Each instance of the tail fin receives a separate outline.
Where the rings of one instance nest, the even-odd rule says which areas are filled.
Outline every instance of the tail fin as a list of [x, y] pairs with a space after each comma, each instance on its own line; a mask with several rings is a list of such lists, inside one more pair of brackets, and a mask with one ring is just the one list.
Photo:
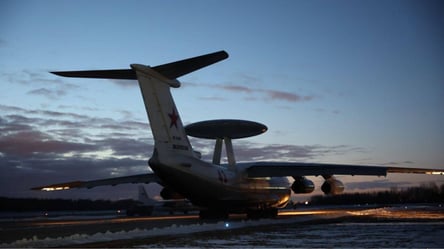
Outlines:
[[148, 195], [143, 185], [139, 185], [138, 188], [138, 201], [146, 205], [151, 205], [155, 203], [155, 200], [151, 199]]
[[166, 153], [168, 155], [172, 153], [193, 156], [193, 151], [186, 134], [181, 120], [170, 91], [170, 86], [175, 87], [181, 86], [177, 80], [170, 80], [155, 71], [151, 68], [147, 66], [136, 64], [132, 64], [131, 67], [136, 72], [146, 109], [150, 123], [155, 142], [155, 146], [159, 154]]
[[151, 67], [138, 64], [132, 64], [130, 69], [99, 70], [89, 71], [75, 71], [51, 72], [57, 75], [68, 77], [97, 78], [122, 79], [138, 79], [146, 108], [156, 145], [157, 153], [162, 154], [176, 153], [193, 156], [194, 154], [184, 129], [178, 112], [169, 89], [171, 87], [179, 87], [180, 85], [176, 78], [217, 62], [227, 58], [228, 54], [224, 51], [220, 51], [213, 53], [204, 55], [161, 65], [155, 67]]

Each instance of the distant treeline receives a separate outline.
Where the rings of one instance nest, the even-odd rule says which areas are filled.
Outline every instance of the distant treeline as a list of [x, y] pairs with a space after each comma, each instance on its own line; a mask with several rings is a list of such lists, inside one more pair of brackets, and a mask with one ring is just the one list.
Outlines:
[[[351, 205], [359, 204], [363, 205], [368, 204], [396, 204], [419, 203], [444, 203], [444, 183], [440, 186], [433, 183], [401, 190], [393, 188], [387, 191], [360, 193], [346, 193], [332, 196], [324, 195], [313, 196], [311, 199], [311, 205]], [[0, 197], [0, 211], [69, 211], [73, 210], [80, 211], [109, 210], [127, 209], [129, 207], [136, 205], [136, 201], [131, 199], [115, 201], [105, 200], [94, 200], [82, 199], [78, 200], [60, 199], [47, 199], [25, 198], [12, 198]]]
[[69, 211], [73, 210], [80, 211], [111, 210], [125, 209], [136, 203], [135, 201], [130, 199], [126, 200], [113, 201], [107, 200], [94, 200], [82, 199], [78, 200], [60, 199], [46, 199], [24, 198], [12, 198], [0, 197], [0, 211], [13, 211], [17, 212], [32, 211]]
[[399, 190], [395, 188], [385, 191], [362, 193], [346, 193], [338, 195], [319, 195], [311, 197], [311, 205], [338, 205], [359, 204], [363, 205], [368, 204], [396, 204], [419, 203], [444, 203], [444, 183], [440, 187], [434, 183], [430, 183], [428, 184], [424, 184], [418, 187], [412, 187], [405, 189]]

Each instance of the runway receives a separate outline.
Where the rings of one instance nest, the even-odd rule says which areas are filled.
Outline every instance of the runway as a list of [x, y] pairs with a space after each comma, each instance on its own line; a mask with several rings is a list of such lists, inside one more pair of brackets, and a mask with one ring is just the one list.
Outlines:
[[[175, 239], [191, 235], [210, 236], [215, 233], [220, 237], [225, 235], [229, 236], [236, 232], [278, 231], [287, 227], [315, 225], [338, 223], [374, 222], [432, 222], [439, 225], [437, 229], [444, 228], [444, 208], [440, 207], [420, 206], [410, 206], [408, 207], [344, 207], [292, 210], [284, 210], [279, 212], [278, 218], [262, 220], [246, 220], [244, 215], [232, 215], [228, 220], [220, 221], [200, 221], [197, 215], [186, 215], [143, 217], [122, 217], [99, 219], [52, 218], [17, 220], [4, 221], [0, 222], [0, 247], [7, 247], [127, 247], [151, 244], [162, 246], [169, 246], [164, 242], [170, 240], [173, 235]], [[173, 245], [173, 247], [181, 247], [180, 244]]]

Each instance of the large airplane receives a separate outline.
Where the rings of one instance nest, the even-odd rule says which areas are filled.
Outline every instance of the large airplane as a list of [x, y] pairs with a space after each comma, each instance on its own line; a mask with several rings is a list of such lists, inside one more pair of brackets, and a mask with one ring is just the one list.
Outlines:
[[[87, 181], [76, 181], [32, 188], [36, 190], [50, 191], [77, 188], [90, 188], [103, 185], [114, 185], [126, 183], [145, 183], [156, 182], [163, 186], [161, 194], [164, 199], [180, 199], [185, 198], [201, 208], [200, 218], [226, 218], [231, 213], [246, 213], [250, 218], [275, 217], [279, 208], [285, 207], [290, 200], [291, 190], [295, 193], [311, 193], [314, 189], [314, 183], [305, 176], [322, 176], [325, 180], [321, 187], [324, 194], [339, 194], [345, 189], [343, 183], [334, 177], [337, 175], [362, 175], [385, 176], [389, 173], [444, 174], [444, 169], [434, 169], [318, 163], [290, 162], [260, 162], [236, 163], [232, 143], [232, 139], [245, 138], [263, 133], [268, 129], [265, 125], [250, 121], [226, 119], [198, 122], [184, 127], [181, 117], [170, 92], [171, 88], [177, 88], [181, 85], [177, 78], [227, 58], [228, 54], [224, 50], [213, 53], [152, 67], [139, 64], [131, 64], [129, 69], [82, 71], [61, 71], [52, 73], [60, 76], [69, 77], [115, 79], [133, 79], [138, 81], [154, 139], [154, 150], [148, 163], [153, 173]], [[194, 151], [187, 136], [216, 140], [212, 162], [202, 161], [199, 153]], [[221, 153], [224, 143], [228, 164], [221, 164]], [[290, 183], [291, 176], [294, 180]]]

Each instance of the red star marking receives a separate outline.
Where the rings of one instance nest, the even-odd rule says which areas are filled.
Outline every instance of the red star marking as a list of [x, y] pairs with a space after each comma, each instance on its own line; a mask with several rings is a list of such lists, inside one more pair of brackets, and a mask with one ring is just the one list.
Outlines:
[[169, 117], [171, 121], [170, 124], [170, 128], [172, 128], [172, 126], [175, 126], [177, 130], [177, 122], [179, 118], [179, 117], [176, 113], [174, 109], [174, 107], [171, 114], [168, 114]]

